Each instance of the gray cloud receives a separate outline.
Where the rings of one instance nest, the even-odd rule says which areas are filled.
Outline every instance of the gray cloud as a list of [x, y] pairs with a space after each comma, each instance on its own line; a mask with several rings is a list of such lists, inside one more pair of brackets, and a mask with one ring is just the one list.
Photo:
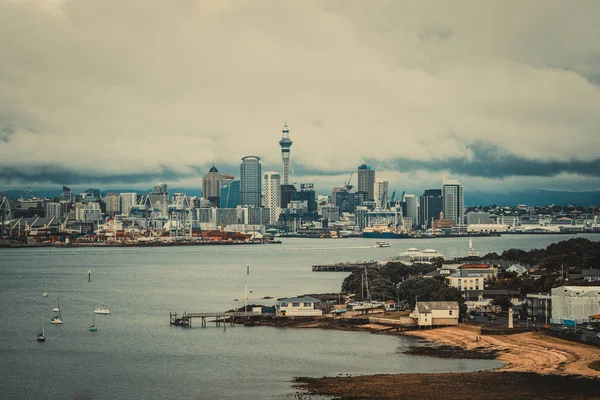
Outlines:
[[16, 132], [15, 133], [15, 128], [12, 126], [5, 126], [1, 128], [0, 129], [0, 141], [5, 142], [3, 143], [8, 143], [10, 139]]

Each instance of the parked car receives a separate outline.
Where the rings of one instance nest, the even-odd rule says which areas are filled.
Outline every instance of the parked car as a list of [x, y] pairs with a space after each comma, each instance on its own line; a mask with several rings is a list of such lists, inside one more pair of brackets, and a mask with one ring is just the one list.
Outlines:
[[593, 325], [589, 325], [589, 323], [586, 327], [587, 330], [595, 331], [596, 330], [594, 326]]

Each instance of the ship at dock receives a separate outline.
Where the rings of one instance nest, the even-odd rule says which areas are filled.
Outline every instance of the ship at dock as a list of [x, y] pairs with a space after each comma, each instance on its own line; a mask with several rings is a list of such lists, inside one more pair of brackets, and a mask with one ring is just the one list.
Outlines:
[[411, 238], [411, 235], [398, 229], [394, 229], [386, 225], [374, 225], [376, 226], [368, 227], [364, 228], [362, 236], [366, 238], [379, 239], [392, 239]]

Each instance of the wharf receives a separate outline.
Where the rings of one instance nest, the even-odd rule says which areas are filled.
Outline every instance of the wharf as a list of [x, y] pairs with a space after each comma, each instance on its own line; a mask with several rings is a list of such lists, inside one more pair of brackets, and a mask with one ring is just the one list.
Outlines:
[[180, 314], [176, 312], [169, 312], [170, 320], [170, 325], [186, 327], [192, 327], [192, 319], [197, 318], [201, 319], [201, 327], [206, 327], [206, 318], [215, 318], [214, 322], [219, 326], [221, 322], [225, 325], [228, 320], [231, 326], [235, 324], [235, 318], [245, 318], [262, 315], [261, 313], [249, 312], [240, 312], [215, 312], [193, 313], [189, 313], [185, 312]]
[[316, 265], [312, 266], [312, 272], [351, 272], [357, 270], [361, 270], [365, 268], [376, 268], [379, 264], [375, 261], [363, 261], [365, 262], [342, 263]]

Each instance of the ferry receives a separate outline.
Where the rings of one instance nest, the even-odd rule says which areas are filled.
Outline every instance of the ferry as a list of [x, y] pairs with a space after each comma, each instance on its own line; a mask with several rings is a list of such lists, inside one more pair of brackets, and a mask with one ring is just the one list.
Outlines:
[[367, 227], [363, 229], [362, 236], [366, 238], [385, 239], [390, 239], [409, 238], [412, 236], [406, 233], [401, 233], [386, 225], [376, 225], [372, 227]]
[[438, 258], [445, 258], [445, 256], [436, 250], [432, 249], [426, 249], [421, 251], [416, 248], [409, 248], [398, 256], [389, 258], [384, 260], [379, 263], [382, 265], [384, 265], [389, 262], [416, 263], [431, 263], [431, 260]]
[[385, 241], [377, 241], [375, 247], [383, 248], [386, 247], [391, 247], [391, 244], [389, 242]]

